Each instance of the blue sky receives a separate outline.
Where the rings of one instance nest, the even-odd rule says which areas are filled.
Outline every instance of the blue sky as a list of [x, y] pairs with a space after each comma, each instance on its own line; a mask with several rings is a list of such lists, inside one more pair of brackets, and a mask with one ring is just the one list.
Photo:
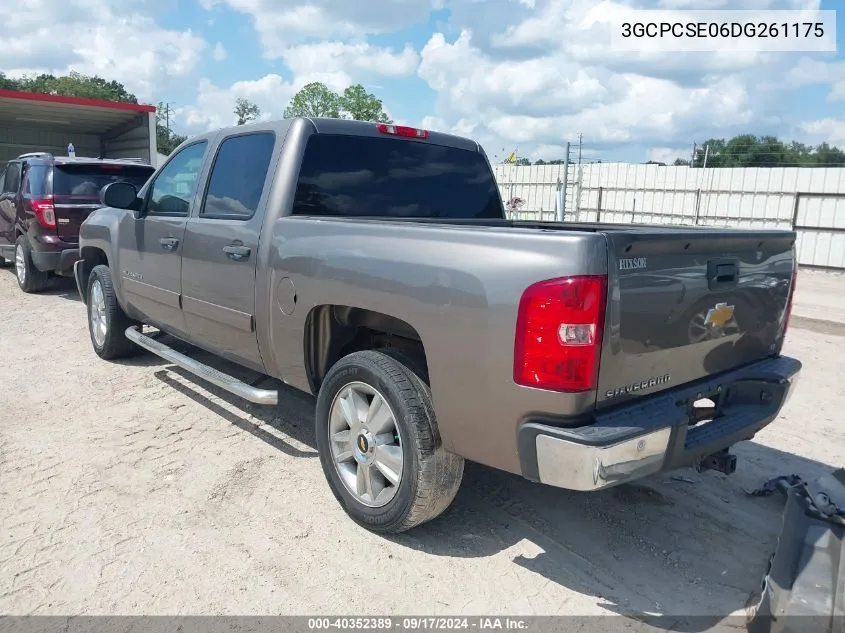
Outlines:
[[[613, 51], [607, 42], [610, 25], [631, 8], [845, 9], [845, 0], [401, 0], [369, 0], [365, 3], [331, 0], [75, 0], [35, 0], [42, 9], [15, 13], [6, 29], [17, 38], [0, 49], [0, 68], [11, 75], [40, 71], [61, 73], [73, 69], [121, 81], [146, 102], [171, 102], [175, 130], [188, 134], [232, 123], [234, 100], [241, 95], [258, 103], [266, 117], [280, 117], [293, 92], [309, 81], [322, 81], [336, 90], [360, 82], [381, 98], [392, 117], [399, 122], [467, 135], [479, 140], [494, 160], [516, 148], [530, 159], [560, 157], [565, 143], [583, 135], [585, 157], [606, 160], [666, 160], [689, 155], [693, 142], [747, 132], [817, 143], [825, 141], [845, 146], [845, 27], [837, 29], [837, 53], [670, 53], [650, 55]], [[52, 27], [57, 18], [67, 27], [57, 31]]]

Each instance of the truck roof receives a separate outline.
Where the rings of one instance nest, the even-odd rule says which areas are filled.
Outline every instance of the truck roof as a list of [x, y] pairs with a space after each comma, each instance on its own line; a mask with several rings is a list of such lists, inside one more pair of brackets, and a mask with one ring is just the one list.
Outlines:
[[[279, 134], [285, 133], [296, 120], [310, 122], [316, 134], [327, 134], [374, 137], [382, 137], [386, 135], [379, 131], [376, 122], [345, 119], [300, 117], [295, 119], [279, 119], [250, 123], [238, 126], [230, 126], [200, 135], [193, 138], [209, 138], [218, 134], [230, 134], [234, 132], [242, 132], [250, 129], [261, 130], [272, 130]], [[427, 129], [428, 135], [425, 142], [472, 151], [482, 151], [477, 141], [464, 137], [433, 131]]]

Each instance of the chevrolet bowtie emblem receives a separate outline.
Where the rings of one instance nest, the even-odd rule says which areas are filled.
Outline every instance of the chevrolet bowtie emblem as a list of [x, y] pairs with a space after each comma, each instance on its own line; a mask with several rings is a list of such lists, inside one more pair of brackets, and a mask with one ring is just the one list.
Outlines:
[[717, 303], [716, 306], [708, 311], [704, 322], [707, 327], [724, 327], [733, 318], [735, 309], [734, 306], [730, 306], [726, 303]]

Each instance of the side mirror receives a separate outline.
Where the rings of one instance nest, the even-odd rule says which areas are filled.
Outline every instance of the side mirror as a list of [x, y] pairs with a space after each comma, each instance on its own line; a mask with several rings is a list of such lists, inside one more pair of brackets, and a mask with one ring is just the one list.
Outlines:
[[138, 210], [140, 202], [137, 195], [137, 189], [131, 183], [123, 182], [115, 182], [107, 185], [102, 189], [100, 197], [102, 203], [106, 206], [121, 209]]

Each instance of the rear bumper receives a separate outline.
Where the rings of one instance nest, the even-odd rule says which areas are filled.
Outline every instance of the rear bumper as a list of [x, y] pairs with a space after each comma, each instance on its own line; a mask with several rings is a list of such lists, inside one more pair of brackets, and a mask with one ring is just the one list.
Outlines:
[[40, 251], [31, 250], [30, 252], [33, 264], [37, 269], [43, 272], [53, 272], [62, 276], [70, 276], [75, 262], [79, 259], [79, 248], [71, 248], [54, 251]]
[[[541, 420], [528, 421], [520, 427], [518, 434], [521, 468], [526, 478], [556, 487], [586, 491], [610, 487], [656, 473], [694, 465], [705, 458], [738, 442], [749, 439], [775, 419], [792, 394], [802, 366], [798, 360], [782, 356], [763, 361], [673, 389], [611, 410], [596, 412], [594, 423], [576, 428], [563, 428]], [[691, 404], [702, 397], [711, 398], [716, 404], [717, 415], [712, 421], [690, 426]]]

